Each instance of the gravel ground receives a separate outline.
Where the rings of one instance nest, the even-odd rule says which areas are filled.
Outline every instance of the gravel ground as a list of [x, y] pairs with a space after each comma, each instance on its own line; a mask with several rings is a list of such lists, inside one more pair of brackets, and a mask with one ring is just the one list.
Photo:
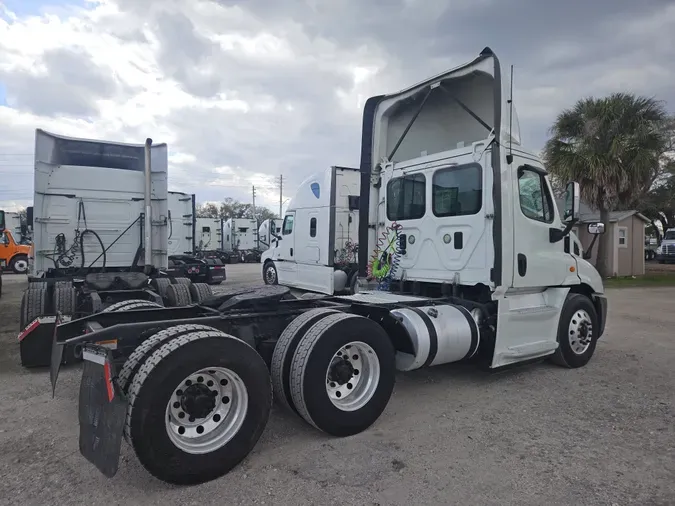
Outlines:
[[[229, 475], [198, 487], [171, 487], [147, 475], [128, 446], [123, 443], [121, 468], [115, 479], [106, 479], [79, 455], [77, 411], [79, 368], [62, 370], [55, 400], [50, 398], [48, 371], [27, 371], [20, 368], [16, 338], [20, 297], [26, 279], [6, 274], [0, 316], [0, 504], [39, 505], [190, 504], [319, 504], [334, 500], [353, 505], [465, 504], [470, 505], [675, 505], [675, 385], [674, 288], [626, 289], [609, 292], [610, 314], [607, 331], [590, 364], [579, 370], [566, 370], [544, 363], [494, 375], [479, 372], [468, 366], [449, 365], [399, 375], [393, 398], [381, 419], [365, 433], [346, 439], [329, 438], [275, 407], [269, 425], [253, 453]], [[260, 283], [259, 265], [229, 265], [227, 285]]]

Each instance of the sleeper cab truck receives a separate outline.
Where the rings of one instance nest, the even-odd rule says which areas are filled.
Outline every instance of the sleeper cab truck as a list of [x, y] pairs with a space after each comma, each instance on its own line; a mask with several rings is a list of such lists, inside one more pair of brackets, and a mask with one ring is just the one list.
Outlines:
[[42, 323], [53, 322], [57, 314], [67, 319], [104, 311], [125, 310], [129, 308], [186, 305], [211, 295], [210, 286], [199, 283], [194, 287], [186, 277], [168, 276], [168, 200], [167, 181], [168, 159], [166, 144], [153, 144], [149, 138], [144, 145], [65, 137], [37, 129], [34, 178], [34, 204], [32, 212], [33, 249], [29, 263], [29, 284], [22, 297], [19, 331], [21, 363], [26, 367], [50, 365], [51, 341], [36, 338], [35, 329]]
[[241, 263], [252, 262], [258, 262], [260, 254], [258, 232], [258, 223], [256, 219], [244, 218], [231, 218], [223, 222], [223, 250], [232, 257], [236, 257]]
[[[579, 216], [579, 184], [569, 183], [562, 212], [555, 207], [548, 175], [539, 158], [521, 145], [513, 103], [508, 104], [498, 59], [487, 47], [475, 60], [399, 92], [370, 98], [364, 108], [360, 173], [358, 275], [359, 293], [306, 300], [287, 297], [289, 288], [277, 285], [220, 295], [204, 303], [183, 308], [148, 309], [95, 315], [58, 325], [53, 333], [55, 343], [50, 378], [55, 389], [62, 352], [79, 345], [85, 359], [80, 398], [80, 452], [108, 477], [117, 472], [122, 435], [130, 443], [143, 466], [155, 476], [170, 483], [197, 483], [223, 476], [250, 453], [268, 421], [272, 398], [316, 428], [338, 438], [368, 429], [382, 414], [393, 391], [396, 372], [471, 360], [492, 370], [544, 359], [572, 369], [588, 364], [604, 331], [607, 309], [601, 278], [591, 264], [565, 247], [565, 240]], [[296, 242], [289, 249], [311, 244]]]
[[357, 246], [358, 242], [360, 170], [353, 168], [332, 166], [309, 177], [301, 183], [296, 193], [288, 205], [281, 227], [281, 232], [271, 236], [271, 247], [263, 252], [261, 259], [263, 282], [270, 285], [278, 284], [298, 289], [330, 295], [344, 293], [354, 293], [358, 276]]

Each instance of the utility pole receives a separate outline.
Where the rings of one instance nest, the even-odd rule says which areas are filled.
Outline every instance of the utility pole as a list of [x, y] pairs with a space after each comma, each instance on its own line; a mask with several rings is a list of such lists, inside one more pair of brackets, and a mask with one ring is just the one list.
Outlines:
[[253, 186], [252, 189], [252, 205], [253, 219], [255, 219], [257, 224], [256, 208], [255, 207], [255, 197], [256, 193], [255, 186]]
[[280, 175], [280, 183], [279, 206], [279, 217], [281, 220], [282, 216], [282, 210], [283, 190], [283, 175]]

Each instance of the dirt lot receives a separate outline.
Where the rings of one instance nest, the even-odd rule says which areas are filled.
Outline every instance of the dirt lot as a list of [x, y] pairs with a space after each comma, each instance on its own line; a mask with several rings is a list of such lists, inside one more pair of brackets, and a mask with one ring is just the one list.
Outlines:
[[[347, 439], [330, 438], [275, 408], [267, 430], [253, 453], [229, 475], [213, 482], [190, 488], [170, 487], [146, 474], [129, 447], [124, 444], [120, 471], [112, 481], [105, 478], [79, 455], [78, 444], [77, 402], [79, 369], [63, 370], [54, 401], [50, 397], [48, 371], [24, 371], [19, 365], [17, 334], [20, 293], [25, 281], [6, 275], [4, 295], [0, 301], [0, 504], [104, 504], [200, 504], [322, 504], [328, 499], [352, 505], [439, 504], [495, 505], [675, 505], [675, 333], [674, 288], [628, 289], [610, 292], [610, 321], [592, 362], [582, 370], [566, 370], [543, 363], [496, 375], [483, 374], [467, 366], [448, 365], [400, 375], [393, 398], [381, 419], [367, 432]], [[260, 282], [259, 266], [228, 266], [228, 284]]]

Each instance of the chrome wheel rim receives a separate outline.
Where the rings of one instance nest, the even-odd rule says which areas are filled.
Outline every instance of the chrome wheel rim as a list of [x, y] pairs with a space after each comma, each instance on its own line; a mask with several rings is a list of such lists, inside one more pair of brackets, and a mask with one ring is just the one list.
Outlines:
[[371, 346], [363, 342], [358, 341], [348, 343], [340, 348], [333, 356], [327, 369], [326, 376], [326, 392], [333, 405], [343, 411], [355, 411], [366, 405], [372, 398], [379, 384], [380, 370], [380, 364], [377, 355]]
[[192, 454], [210, 453], [224, 446], [238, 433], [246, 417], [248, 405], [248, 395], [246, 387], [240, 377], [230, 369], [219, 367], [209, 367], [196, 372], [185, 378], [173, 391], [166, 408], [165, 427], [170, 440], [182, 451]]
[[14, 269], [20, 273], [22, 273], [26, 271], [28, 267], [28, 262], [24, 260], [17, 260], [14, 264]]
[[589, 314], [584, 310], [578, 310], [573, 314], [568, 327], [568, 335], [570, 346], [573, 352], [578, 355], [581, 355], [587, 351], [592, 341], [593, 335], [593, 328], [592, 321]]
[[268, 284], [272, 284], [275, 282], [276, 276], [275, 270], [274, 266], [271, 265], [266, 268], [265, 273], [266, 279], [268, 283]]

